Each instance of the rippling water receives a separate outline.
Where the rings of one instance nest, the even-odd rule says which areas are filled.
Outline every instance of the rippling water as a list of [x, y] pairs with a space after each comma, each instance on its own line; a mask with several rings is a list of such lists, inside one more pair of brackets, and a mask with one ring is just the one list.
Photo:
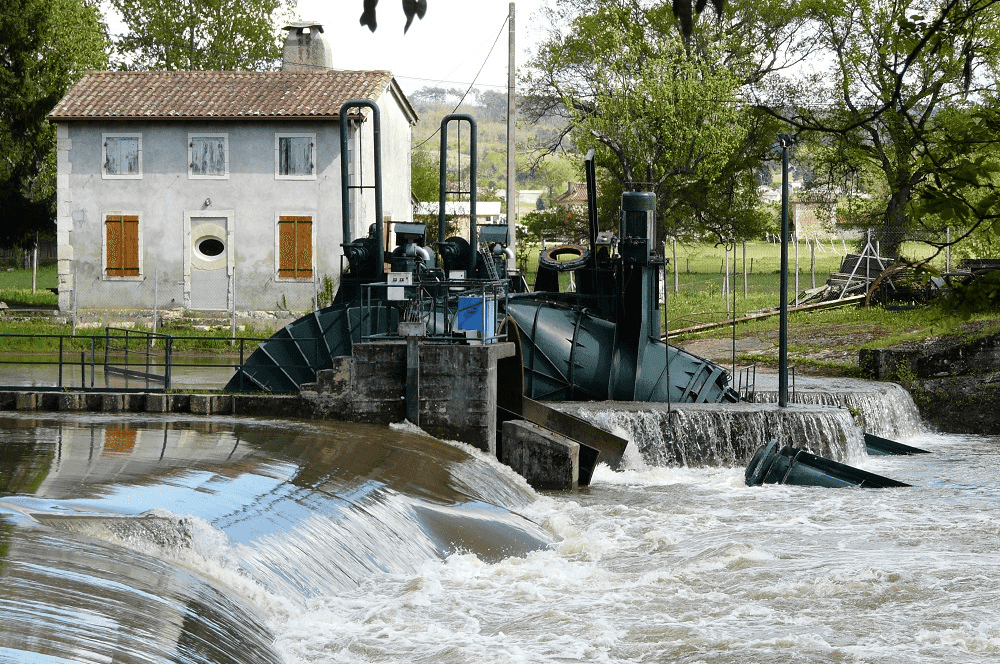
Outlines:
[[470, 450], [403, 431], [330, 424], [156, 419], [126, 421], [62, 417], [49, 420], [14, 418], [1, 422], [7, 494], [0, 498], [0, 661], [112, 661], [125, 661], [342, 662], [990, 662], [1000, 660], [1000, 556], [996, 551], [1000, 525], [998, 438], [943, 435], [919, 430], [902, 441], [930, 450], [930, 456], [863, 458], [860, 467], [915, 485], [904, 489], [869, 490], [743, 485], [743, 467], [655, 468], [633, 454], [625, 472], [598, 468], [592, 487], [578, 492], [535, 494], [504, 468]]

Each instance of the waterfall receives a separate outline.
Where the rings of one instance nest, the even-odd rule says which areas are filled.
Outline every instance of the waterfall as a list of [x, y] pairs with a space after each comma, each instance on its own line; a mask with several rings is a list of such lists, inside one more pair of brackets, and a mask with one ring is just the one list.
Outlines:
[[[924, 428], [917, 408], [908, 392], [896, 383], [853, 380], [845, 381], [841, 379], [829, 381], [830, 390], [797, 390], [789, 397], [793, 403], [830, 406], [849, 409], [864, 432], [896, 440], [909, 438], [921, 432]], [[753, 401], [757, 403], [777, 403], [777, 391], [758, 391], [753, 393]]]
[[676, 404], [668, 411], [666, 404], [601, 402], [551, 404], [552, 405], [629, 439], [635, 445], [646, 466], [744, 466], [758, 447], [775, 438], [822, 456], [847, 463], [855, 463], [865, 457], [863, 433], [847, 409], [797, 404], [783, 409], [771, 404]]

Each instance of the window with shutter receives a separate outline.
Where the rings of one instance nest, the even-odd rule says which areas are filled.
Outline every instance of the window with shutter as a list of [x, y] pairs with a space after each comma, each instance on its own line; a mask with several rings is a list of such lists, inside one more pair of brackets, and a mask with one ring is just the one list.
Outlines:
[[110, 277], [140, 277], [139, 250], [139, 221], [137, 215], [107, 215], [105, 219], [105, 241], [106, 245], [105, 268], [105, 276]]
[[313, 274], [312, 269], [312, 216], [305, 216], [284, 215], [279, 217], [278, 224], [278, 278], [312, 278]]
[[275, 178], [280, 179], [316, 179], [316, 155], [315, 134], [276, 134], [275, 145]]
[[137, 133], [127, 134], [117, 134], [105, 133], [102, 137], [102, 178], [107, 179], [138, 179], [142, 177], [142, 135]]
[[201, 135], [189, 134], [188, 144], [189, 164], [189, 177], [193, 179], [228, 179], [229, 160], [228, 155], [228, 134], [208, 135]]

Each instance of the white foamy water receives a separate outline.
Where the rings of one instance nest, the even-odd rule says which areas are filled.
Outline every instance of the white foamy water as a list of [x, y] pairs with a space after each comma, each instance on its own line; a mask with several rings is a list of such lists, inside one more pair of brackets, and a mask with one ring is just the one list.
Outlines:
[[1000, 526], [998, 439], [925, 434], [905, 441], [932, 451], [933, 455], [873, 458], [862, 464], [866, 469], [914, 484], [913, 489], [839, 490], [783, 486], [745, 487], [742, 468], [656, 468], [618, 473], [599, 467], [592, 488], [577, 493], [541, 495], [527, 514], [562, 537], [554, 548], [491, 564], [461, 553], [424, 565], [417, 574], [372, 576], [354, 591], [310, 600], [303, 612], [285, 615], [275, 627], [278, 651], [290, 662], [779, 662], [991, 662], [1000, 660], [1000, 559], [996, 549]]

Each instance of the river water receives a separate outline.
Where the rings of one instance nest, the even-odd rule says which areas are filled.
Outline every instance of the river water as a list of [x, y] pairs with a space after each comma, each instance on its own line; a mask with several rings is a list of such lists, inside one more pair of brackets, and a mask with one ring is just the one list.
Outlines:
[[0, 662], [780, 662], [1000, 662], [1000, 499], [1000, 438], [944, 435], [909, 424], [901, 441], [933, 452], [919, 457], [861, 457], [855, 465], [914, 485], [904, 489], [864, 490], [780, 486], [746, 487], [743, 466], [659, 467], [632, 453], [623, 472], [599, 467], [590, 488], [571, 493], [535, 493], [505, 468], [466, 446], [436, 441], [402, 427], [387, 429], [331, 423], [142, 416], [125, 419], [93, 415], [13, 416], [0, 420], [0, 616]]

